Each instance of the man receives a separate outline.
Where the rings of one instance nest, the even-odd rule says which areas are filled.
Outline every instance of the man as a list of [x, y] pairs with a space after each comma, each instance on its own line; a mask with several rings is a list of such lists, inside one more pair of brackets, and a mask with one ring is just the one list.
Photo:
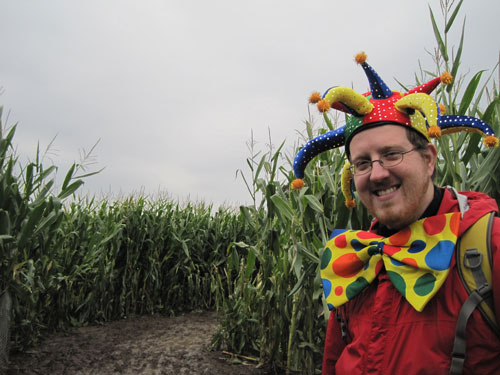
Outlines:
[[[298, 179], [291, 184], [296, 188], [302, 187], [305, 166], [314, 156], [328, 149], [344, 146], [350, 162], [343, 171], [343, 189], [348, 207], [353, 205], [351, 180], [361, 201], [375, 218], [369, 232], [335, 231], [326, 246], [322, 261], [322, 278], [326, 301], [331, 309], [324, 350], [322, 374], [437, 374], [460, 373], [471, 374], [500, 374], [500, 339], [478, 310], [474, 310], [466, 323], [464, 355], [453, 354], [457, 323], [461, 309], [468, 297], [453, 254], [459, 239], [478, 219], [491, 212], [499, 213], [496, 202], [484, 194], [472, 192], [458, 193], [452, 189], [436, 187], [433, 183], [437, 153], [435, 146], [429, 142], [429, 137], [463, 129], [482, 133], [487, 147], [498, 146], [498, 141], [490, 127], [480, 120], [464, 116], [443, 116], [429, 94], [440, 82], [451, 83], [451, 77], [445, 74], [403, 95], [390, 90], [366, 61], [366, 56], [360, 53], [355, 59], [365, 69], [372, 93], [361, 95], [348, 88], [336, 87], [327, 91], [322, 100], [314, 95], [319, 110], [324, 112], [330, 107], [354, 114], [345, 126], [310, 141], [298, 154], [293, 165]], [[500, 221], [495, 217], [491, 236], [493, 303], [497, 323], [500, 319]]]

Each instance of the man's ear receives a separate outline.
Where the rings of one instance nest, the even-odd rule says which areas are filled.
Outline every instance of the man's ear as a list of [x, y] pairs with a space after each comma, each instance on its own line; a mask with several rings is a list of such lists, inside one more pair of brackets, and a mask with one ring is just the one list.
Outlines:
[[436, 167], [437, 154], [437, 150], [434, 144], [430, 143], [429, 143], [426, 150], [424, 151], [423, 156], [429, 171], [429, 176], [432, 176]]

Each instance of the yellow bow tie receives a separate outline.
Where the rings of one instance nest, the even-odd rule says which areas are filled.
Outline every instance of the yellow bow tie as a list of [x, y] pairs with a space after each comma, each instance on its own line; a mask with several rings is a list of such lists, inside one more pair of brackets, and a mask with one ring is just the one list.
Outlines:
[[460, 212], [439, 215], [422, 219], [393, 235], [385, 238], [371, 232], [347, 230], [335, 230], [327, 244], [321, 260], [321, 275], [325, 297], [330, 309], [337, 307], [350, 300], [373, 281], [384, 266], [394, 286], [419, 313], [436, 293], [444, 282], [448, 274], [455, 245], [460, 221]]

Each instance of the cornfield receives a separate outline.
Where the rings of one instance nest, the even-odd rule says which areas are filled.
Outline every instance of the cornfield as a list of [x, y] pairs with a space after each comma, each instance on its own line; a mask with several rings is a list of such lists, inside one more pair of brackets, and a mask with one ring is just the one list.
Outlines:
[[[60, 188], [55, 187], [56, 166], [43, 167], [38, 151], [33, 162], [21, 166], [14, 152], [13, 142], [16, 126], [8, 127], [0, 123], [0, 301], [11, 301], [10, 322], [10, 350], [25, 350], [41, 340], [45, 332], [136, 315], [160, 313], [169, 315], [197, 309], [217, 309], [222, 323], [212, 342], [213, 347], [251, 356], [278, 372], [313, 374], [319, 372], [328, 310], [323, 300], [319, 273], [320, 259], [327, 239], [334, 228], [367, 228], [371, 218], [362, 205], [350, 210], [345, 207], [339, 179], [346, 158], [339, 149], [322, 153], [306, 171], [307, 187], [299, 191], [290, 190], [292, 158], [297, 148], [309, 139], [334, 128], [343, 120], [326, 115], [317, 119], [310, 114], [303, 136], [288, 153], [283, 143], [276, 149], [256, 152], [253, 140], [249, 142], [249, 176], [239, 170], [254, 203], [236, 210], [197, 203], [180, 204], [165, 198], [130, 197], [121, 201], [110, 202], [76, 197], [75, 192], [92, 173], [85, 173], [81, 164], [72, 164]], [[457, 18], [463, 0], [455, 6], [453, 2], [441, 2], [444, 24], [440, 30], [430, 9], [430, 15], [437, 42], [434, 76], [446, 70], [456, 76], [458, 84], [437, 90], [436, 101], [446, 105], [448, 114], [465, 114], [480, 118], [492, 125], [496, 133], [500, 133], [500, 98], [497, 85], [489, 79], [480, 85], [483, 72], [477, 73], [469, 80], [459, 74], [464, 35], [463, 27], [458, 51], [452, 57], [446, 38]], [[480, 136], [450, 135], [439, 140], [438, 185], [451, 185], [460, 190], [479, 190], [491, 195], [500, 203], [500, 150], [482, 151]], [[422, 70], [416, 77], [417, 85], [432, 73]]]

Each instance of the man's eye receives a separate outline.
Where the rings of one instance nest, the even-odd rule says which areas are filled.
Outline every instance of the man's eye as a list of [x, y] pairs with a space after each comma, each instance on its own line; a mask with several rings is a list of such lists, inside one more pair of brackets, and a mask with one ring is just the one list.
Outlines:
[[401, 152], [393, 151], [389, 152], [388, 152], [383, 155], [384, 159], [390, 161], [394, 161], [399, 159], [401, 155]]
[[371, 162], [367, 160], [362, 160], [364, 161], [359, 161], [355, 163], [355, 169], [360, 170], [365, 170], [369, 168], [371, 163]]

